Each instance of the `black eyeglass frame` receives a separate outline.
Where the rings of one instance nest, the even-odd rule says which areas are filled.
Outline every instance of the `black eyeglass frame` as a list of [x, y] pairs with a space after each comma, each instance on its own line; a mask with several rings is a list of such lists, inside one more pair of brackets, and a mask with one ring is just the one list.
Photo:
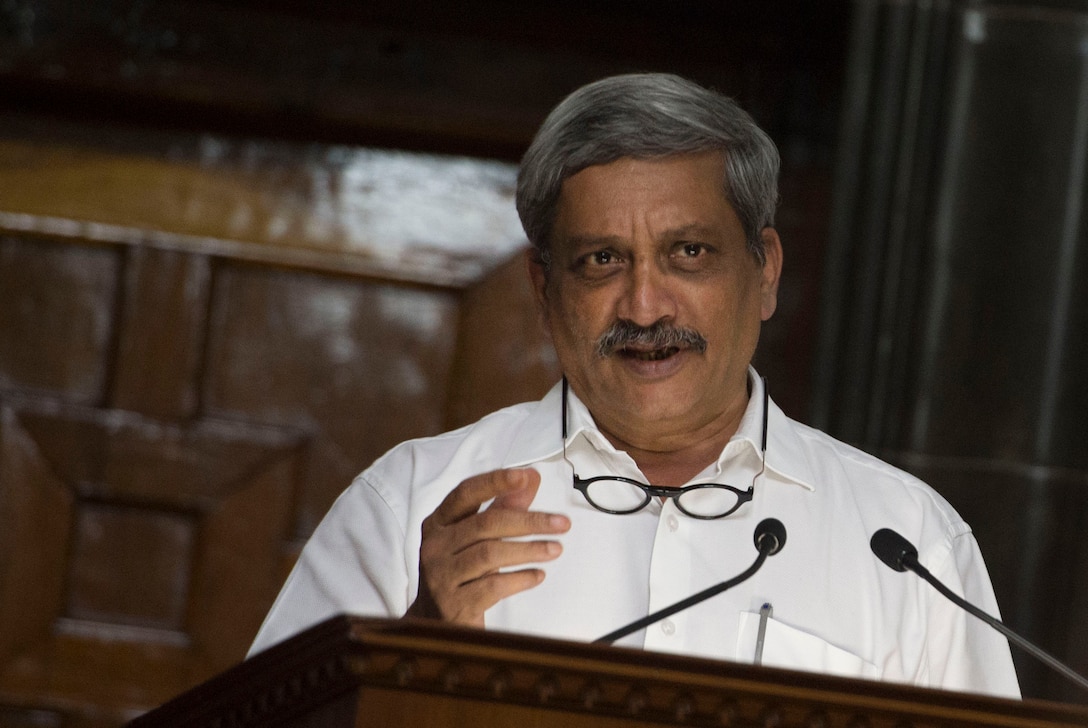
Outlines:
[[[566, 453], [568, 406], [568, 382], [565, 375], [562, 380], [562, 405], [561, 409], [562, 429], [562, 457], [571, 466], [574, 489], [580, 492], [589, 504], [597, 510], [614, 515], [628, 515], [640, 511], [650, 504], [654, 497], [673, 499], [678, 509], [687, 516], [701, 520], [715, 520], [729, 516], [735, 512], [745, 503], [753, 500], [755, 480], [765, 472], [768, 426], [768, 404], [769, 396], [766, 377], [762, 377], [763, 391], [762, 433], [761, 444], [761, 468], [753, 477], [752, 484], [745, 491], [731, 485], [722, 483], [701, 483], [678, 487], [655, 486], [622, 476], [597, 476], [586, 479], [579, 477]], [[645, 498], [638, 506], [629, 509], [615, 510], [603, 507], [593, 501], [588, 492], [589, 485], [604, 480], [618, 481], [634, 485], [643, 491]], [[711, 488], [728, 490], [734, 493], [738, 499], [736, 504], [726, 512], [709, 516], [692, 513], [683, 507], [679, 497], [689, 492], [706, 488]]]

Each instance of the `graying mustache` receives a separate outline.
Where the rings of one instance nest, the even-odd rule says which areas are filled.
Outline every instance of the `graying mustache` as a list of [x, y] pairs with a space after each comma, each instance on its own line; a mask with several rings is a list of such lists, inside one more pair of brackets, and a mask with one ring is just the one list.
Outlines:
[[654, 349], [677, 348], [687, 347], [699, 353], [704, 353], [707, 347], [707, 342], [703, 336], [694, 330], [681, 327], [674, 327], [660, 322], [644, 327], [626, 320], [618, 320], [598, 338], [596, 349], [598, 356], [606, 357], [618, 350], [631, 345], [637, 345]]

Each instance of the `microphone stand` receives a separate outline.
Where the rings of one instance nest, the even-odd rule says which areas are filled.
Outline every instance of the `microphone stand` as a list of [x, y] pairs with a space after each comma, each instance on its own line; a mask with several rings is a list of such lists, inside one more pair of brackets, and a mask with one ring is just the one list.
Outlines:
[[958, 606], [996, 629], [1010, 641], [1082, 688], [1088, 691], [1088, 680], [1043, 650], [1009, 628], [1005, 624], [958, 596], [932, 575], [917, 559], [914, 555], [909, 553], [902, 556], [901, 563], [930, 584], [940, 593]]
[[918, 560], [918, 551], [910, 541], [892, 529], [883, 528], [876, 531], [871, 538], [870, 547], [879, 560], [891, 569], [901, 572], [910, 570], [932, 586], [940, 593], [959, 607], [992, 627], [1005, 636], [1008, 640], [1088, 692], [1088, 680], [1061, 662], [1009, 628], [1003, 623], [954, 593], [928, 571]]
[[759, 570], [769, 554], [778, 548], [779, 542], [773, 539], [760, 539], [760, 548], [756, 559], [748, 569], [731, 579], [720, 583], [635, 621], [628, 625], [596, 639], [594, 643], [610, 644], [619, 639], [720, 593], [746, 580]]

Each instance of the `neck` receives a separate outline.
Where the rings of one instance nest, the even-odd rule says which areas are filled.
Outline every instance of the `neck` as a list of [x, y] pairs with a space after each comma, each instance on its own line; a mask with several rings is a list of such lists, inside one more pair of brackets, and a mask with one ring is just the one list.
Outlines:
[[[749, 403], [751, 392], [745, 377], [745, 383], [705, 421], [692, 422], [690, 410], [685, 416], [660, 420], [645, 420], [638, 408], [612, 412], [606, 405], [601, 412], [590, 410], [599, 431], [616, 449], [628, 453], [650, 484], [667, 487], [681, 487], [717, 460], [738, 429]], [[568, 380], [563, 378], [562, 408], [563, 438], [567, 436]]]
[[736, 432], [747, 405], [746, 399], [716, 420], [694, 430], [674, 435], [663, 435], [659, 432], [647, 433], [631, 433], [624, 436], [598, 422], [600, 430], [613, 446], [629, 454], [650, 483], [662, 486], [681, 487], [719, 458], [722, 451]]

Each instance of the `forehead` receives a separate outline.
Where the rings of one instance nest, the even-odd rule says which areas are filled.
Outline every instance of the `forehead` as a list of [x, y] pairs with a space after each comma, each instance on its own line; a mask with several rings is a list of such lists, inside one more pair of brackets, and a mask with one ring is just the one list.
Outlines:
[[693, 226], [730, 227], [739, 222], [726, 193], [724, 153], [711, 152], [646, 159], [624, 158], [605, 164], [587, 167], [564, 181], [557, 206], [554, 233], [560, 238], [572, 236], [623, 236], [631, 232], [633, 226], [645, 226], [654, 231]]

